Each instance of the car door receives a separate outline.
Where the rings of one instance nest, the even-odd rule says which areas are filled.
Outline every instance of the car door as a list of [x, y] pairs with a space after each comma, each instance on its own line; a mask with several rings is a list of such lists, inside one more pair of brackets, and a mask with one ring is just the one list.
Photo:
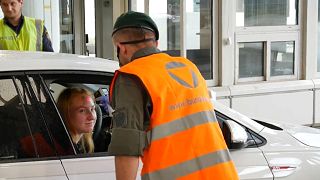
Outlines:
[[273, 180], [273, 175], [264, 156], [262, 152], [259, 148], [243, 148], [245, 149], [241, 149], [233, 150], [235, 149], [230, 149], [231, 157], [235, 164], [239, 175], [240, 179], [255, 180]]
[[[66, 175], [59, 159], [55, 154], [49, 157], [43, 157], [38, 154], [42, 144], [35, 141], [34, 133], [40, 132], [39, 130], [44, 130], [42, 132], [46, 137], [45, 124], [43, 118], [39, 109], [38, 102], [30, 82], [23, 73], [10, 73], [10, 75], [6, 74], [0, 74], [0, 179], [24, 179], [41, 180], [45, 179], [56, 180], [63, 180], [67, 179]], [[29, 142], [30, 147], [24, 142]]]
[[[266, 180], [273, 180], [273, 175], [266, 160], [263, 153], [259, 147], [264, 145], [267, 141], [265, 139], [253, 131], [242, 125], [242, 129], [243, 127], [247, 133], [248, 139], [247, 141], [249, 145], [245, 148], [231, 149], [230, 150], [231, 157], [237, 169], [240, 179], [257, 180], [261, 179]], [[224, 114], [216, 110], [216, 116], [221, 125], [223, 121], [229, 120], [233, 120], [237, 122], [237, 117], [231, 117]]]

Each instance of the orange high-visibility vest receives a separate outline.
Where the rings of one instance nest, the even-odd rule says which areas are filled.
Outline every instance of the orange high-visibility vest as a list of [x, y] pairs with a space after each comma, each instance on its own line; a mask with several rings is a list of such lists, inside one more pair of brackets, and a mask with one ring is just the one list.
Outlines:
[[218, 123], [213, 111], [213, 107], [208, 94], [206, 83], [196, 66], [192, 62], [181, 57], [172, 57], [164, 53], [160, 53], [137, 59], [120, 68], [116, 73], [110, 88], [110, 96], [112, 96], [113, 86], [119, 72], [135, 75], [141, 80], [148, 92], [151, 98], [153, 109], [150, 119], [150, 127], [147, 131], [147, 135], [149, 144], [144, 150], [142, 159], [143, 165], [141, 176], [143, 180], [166, 179], [217, 179], [221, 180], [234, 179], [238, 179], [238, 176], [226, 145]]

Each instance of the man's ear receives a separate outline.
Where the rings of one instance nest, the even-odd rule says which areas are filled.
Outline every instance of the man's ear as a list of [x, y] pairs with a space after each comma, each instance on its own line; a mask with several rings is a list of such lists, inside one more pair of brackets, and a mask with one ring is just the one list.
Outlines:
[[128, 52], [127, 46], [119, 43], [118, 46], [120, 48], [120, 52], [124, 55], [126, 55]]
[[24, 0], [20, 0], [20, 2], [23, 6], [24, 3]]
[[116, 43], [118, 44], [116, 45], [119, 50], [119, 54], [121, 52], [122, 53], [123, 52], [122, 48], [123, 50], [123, 45], [120, 44], [120, 43]]

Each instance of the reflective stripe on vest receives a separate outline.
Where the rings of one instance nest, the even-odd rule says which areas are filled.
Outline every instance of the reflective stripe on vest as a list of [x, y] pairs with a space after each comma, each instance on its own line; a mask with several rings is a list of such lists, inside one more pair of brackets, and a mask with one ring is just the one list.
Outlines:
[[24, 17], [24, 21], [21, 29], [18, 35], [17, 35], [15, 31], [11, 29], [8, 25], [5, 24], [3, 19], [0, 20], [0, 48], [3, 50], [16, 50], [37, 51], [42, 51], [43, 47], [42, 46], [42, 38], [44, 26], [42, 20], [37, 20], [32, 18], [26, 17]]
[[221, 163], [227, 162], [231, 160], [230, 157], [228, 150], [220, 150], [222, 151], [218, 151], [190, 160], [174, 166], [169, 167], [165, 169], [144, 175], [140, 178], [143, 180], [151, 180], [158, 179], [156, 180], [175, 179], [181, 177], [211, 166]]
[[[196, 113], [168, 123], [160, 125], [147, 132], [147, 134], [148, 144], [150, 144], [152, 140], [153, 141], [169, 136], [176, 133], [196, 126], [210, 122], [217, 122], [216, 117], [213, 113], [212, 111], [206, 111], [202, 112]], [[200, 118], [202, 117], [208, 117], [206, 118]]]
[[41, 51], [42, 49], [42, 42], [43, 26], [43, 21], [39, 19], [37, 19], [36, 18], [35, 23], [37, 34], [36, 45], [36, 49], [37, 51]]
[[110, 99], [112, 99], [114, 85], [119, 73], [123, 73], [135, 75], [140, 79], [150, 96], [152, 104], [152, 113], [150, 117], [150, 127], [147, 131], [147, 135], [150, 144], [145, 148], [142, 156], [143, 168], [141, 173], [142, 179], [174, 179], [178, 178], [195, 179], [239, 179], [231, 159], [218, 123], [213, 112], [213, 108], [208, 93], [205, 81], [194, 64], [184, 58], [178, 57], [172, 57], [163, 53], [159, 53], [137, 59], [123, 66], [117, 71], [110, 87]]

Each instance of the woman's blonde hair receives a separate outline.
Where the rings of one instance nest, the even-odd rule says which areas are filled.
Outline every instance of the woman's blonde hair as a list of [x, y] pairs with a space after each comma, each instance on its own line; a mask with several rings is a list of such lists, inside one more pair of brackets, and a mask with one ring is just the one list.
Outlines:
[[[63, 117], [63, 119], [68, 129], [68, 122], [65, 122], [70, 118], [69, 111], [72, 98], [76, 95], [85, 95], [89, 96], [93, 99], [94, 99], [92, 93], [89, 91], [83, 88], [68, 88], [64, 90], [63, 90], [59, 96], [57, 102], [57, 106]], [[94, 152], [94, 145], [92, 137], [92, 133], [84, 133], [79, 142], [81, 147], [86, 153], [90, 153]], [[72, 139], [72, 134], [71, 137]]]

